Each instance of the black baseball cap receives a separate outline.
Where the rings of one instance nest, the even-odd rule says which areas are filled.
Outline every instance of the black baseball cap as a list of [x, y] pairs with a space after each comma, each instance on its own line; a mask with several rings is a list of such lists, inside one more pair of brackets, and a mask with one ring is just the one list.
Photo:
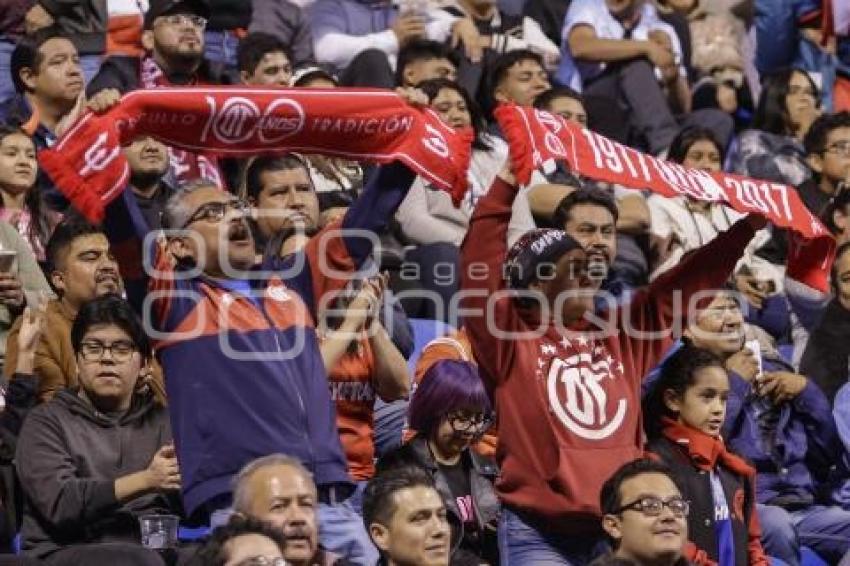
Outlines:
[[150, 0], [149, 7], [144, 18], [144, 29], [151, 29], [155, 20], [162, 16], [177, 13], [187, 13], [197, 15], [209, 20], [211, 10], [207, 0]]

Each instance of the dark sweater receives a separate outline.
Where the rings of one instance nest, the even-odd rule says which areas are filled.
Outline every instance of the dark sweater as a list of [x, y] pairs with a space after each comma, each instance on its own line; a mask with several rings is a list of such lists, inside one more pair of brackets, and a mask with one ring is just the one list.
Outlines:
[[22, 533], [24, 554], [42, 558], [61, 548], [71, 545], [115, 540], [138, 542], [138, 517], [145, 514], [180, 512], [177, 500], [157, 492], [144, 494], [122, 504], [116, 499], [114, 485], [117, 478], [146, 469], [157, 450], [172, 439], [166, 408], [156, 405], [151, 395], [137, 395], [127, 413], [119, 417], [104, 415], [71, 390], [62, 390], [54, 399], [31, 410], [21, 430], [16, 455], [16, 468], [25, 497]]

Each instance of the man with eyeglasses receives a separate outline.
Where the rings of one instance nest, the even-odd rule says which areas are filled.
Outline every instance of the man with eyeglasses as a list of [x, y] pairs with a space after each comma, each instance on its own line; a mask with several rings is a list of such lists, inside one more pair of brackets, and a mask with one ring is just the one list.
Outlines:
[[689, 563], [681, 556], [688, 537], [687, 520], [690, 505], [684, 501], [669, 469], [661, 463], [645, 459], [638, 459], [623, 465], [603, 485], [600, 495], [600, 505], [603, 514], [602, 527], [612, 543], [613, 550], [610, 554], [596, 559], [591, 566], [685, 566]]
[[341, 446], [315, 326], [323, 301], [344, 287], [353, 272], [362, 266], [372, 251], [373, 240], [364, 236], [381, 230], [401, 202], [415, 175], [399, 162], [382, 166], [341, 221], [310, 239], [303, 251], [281, 258], [272, 258], [255, 268], [255, 247], [247, 216], [247, 205], [203, 179], [182, 187], [166, 205], [163, 222], [168, 231], [164, 247], [148, 237], [149, 263], [143, 271], [140, 239], [148, 234], [131, 191], [125, 191], [108, 208], [104, 228], [117, 248], [119, 263], [126, 272], [128, 294], [149, 318], [158, 343], [158, 355], [168, 379], [167, 390], [182, 469], [184, 503], [188, 513], [202, 521], [231, 504], [231, 478], [249, 461], [275, 452], [297, 457], [313, 475], [317, 485], [322, 544], [329, 550], [362, 565], [378, 558], [348, 499], [354, 492]]
[[822, 217], [843, 184], [845, 190], [850, 188], [850, 111], [831, 114], [823, 114], [813, 122], [803, 140], [806, 156], [806, 161], [814, 174], [813, 178], [805, 182], [798, 187], [802, 200], [812, 213]]
[[[79, 387], [59, 391], [54, 399], [31, 410], [21, 430], [14, 464], [24, 493], [24, 513], [21, 533], [23, 553], [51, 565], [117, 564], [139, 566], [162, 566], [163, 558], [139, 544], [138, 517], [149, 514], [180, 514], [180, 506], [177, 494], [182, 479], [171, 436], [167, 409], [147, 389], [139, 387], [153, 353], [143, 327], [127, 301], [109, 294], [84, 304], [73, 323], [70, 340], [78, 368]], [[39, 380], [37, 369], [29, 378]]]
[[[194, 86], [212, 83], [204, 56], [204, 31], [211, 12], [207, 0], [151, 0], [149, 8], [145, 15], [142, 42], [146, 54], [143, 58], [120, 56], [109, 57], [102, 63], [100, 71], [86, 87], [90, 99], [107, 89], [114, 89], [121, 94], [135, 90], [175, 86]], [[211, 179], [220, 187], [224, 184], [216, 159], [172, 148], [170, 152], [171, 171], [175, 183], [180, 184], [199, 177]]]

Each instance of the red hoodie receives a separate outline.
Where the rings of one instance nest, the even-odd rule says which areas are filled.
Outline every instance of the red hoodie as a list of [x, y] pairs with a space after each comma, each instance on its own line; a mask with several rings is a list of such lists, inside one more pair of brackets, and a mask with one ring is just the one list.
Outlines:
[[[589, 331], [564, 337], [555, 326], [549, 326], [541, 336], [519, 339], [493, 336], [487, 317], [501, 332], [520, 331], [536, 327], [532, 313], [518, 308], [514, 299], [502, 292], [505, 288], [501, 267], [507, 251], [506, 236], [516, 189], [498, 178], [474, 211], [462, 250], [462, 274], [464, 322], [477, 359], [494, 395], [500, 425], [497, 455], [502, 473], [496, 489], [507, 507], [521, 511], [552, 532], [598, 532], [600, 528], [599, 492], [603, 483], [621, 465], [643, 455], [643, 436], [640, 409], [640, 381], [660, 360], [675, 338], [670, 330], [677, 321], [673, 290], [681, 290], [683, 306], [688, 304], [694, 292], [722, 287], [755, 231], [748, 220], [741, 220], [706, 246], [685, 257], [678, 267], [659, 277], [652, 285], [635, 293], [627, 306], [618, 308], [605, 318], [614, 329], [608, 337], [594, 337]], [[658, 331], [661, 337], [636, 339], [619, 330], [628, 326], [645, 331]]]

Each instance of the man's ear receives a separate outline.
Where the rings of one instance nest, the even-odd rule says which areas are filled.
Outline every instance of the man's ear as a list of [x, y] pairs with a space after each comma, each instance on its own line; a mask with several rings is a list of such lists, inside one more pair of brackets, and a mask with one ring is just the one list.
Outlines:
[[493, 95], [494, 99], [498, 102], [508, 102], [508, 97], [503, 91], [501, 86], [497, 86], [493, 91]]
[[376, 547], [380, 550], [386, 552], [390, 545], [390, 537], [389, 530], [382, 524], [376, 522], [369, 525], [369, 533], [372, 540]]
[[622, 531], [619, 517], [615, 515], [607, 514], [603, 516], [602, 524], [603, 530], [616, 542], [620, 541], [622, 537]]
[[412, 64], [408, 64], [402, 73], [403, 84], [407, 84], [410, 85], [415, 84], [413, 77], [415, 73], [414, 72]]
[[249, 81], [252, 75], [247, 72], [243, 70], [239, 72], [240, 79], [243, 84], [249, 84]]
[[819, 174], [823, 172], [823, 159], [821, 155], [816, 153], [808, 154], [805, 159], [807, 163], [813, 171]]
[[665, 406], [668, 410], [678, 413], [681, 409], [681, 399], [679, 395], [672, 389], [667, 388], [662, 394], [662, 399]]
[[19, 70], [19, 77], [21, 81], [26, 88], [31, 91], [35, 89], [36, 78], [38, 73], [30, 67], [24, 67]]
[[153, 51], [154, 45], [154, 35], [153, 30], [144, 30], [141, 37], [142, 44], [143, 48], [147, 51]]
[[64, 275], [61, 271], [55, 270], [50, 273], [50, 281], [54, 288], [55, 288], [59, 295], [63, 294], [65, 289], [65, 279]]
[[832, 219], [835, 226], [843, 233], [847, 231], [848, 227], [848, 215], [844, 214], [843, 210], [837, 209], [833, 213]]
[[179, 260], [194, 258], [192, 251], [188, 245], [187, 241], [188, 237], [178, 236], [169, 237], [167, 241], [167, 246], [168, 250], [173, 256]]

